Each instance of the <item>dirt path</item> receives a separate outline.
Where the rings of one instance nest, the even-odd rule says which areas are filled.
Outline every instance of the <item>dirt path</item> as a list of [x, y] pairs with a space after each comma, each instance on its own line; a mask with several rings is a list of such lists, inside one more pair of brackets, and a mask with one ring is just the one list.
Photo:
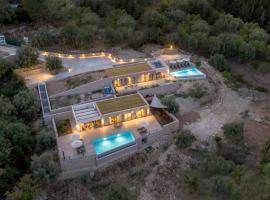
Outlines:
[[223, 124], [240, 119], [240, 113], [241, 113], [248, 109], [248, 106], [251, 101], [251, 97], [244, 97], [240, 96], [237, 92], [227, 87], [225, 83], [221, 74], [216, 71], [205, 62], [203, 62], [203, 68], [207, 75], [211, 80], [215, 84], [216, 84], [218, 89], [214, 95], [213, 93], [213, 100], [212, 104], [208, 107], [206, 107], [198, 112], [200, 116], [200, 121], [184, 126], [184, 128], [189, 129], [197, 136], [197, 138], [211, 142], [212, 136], [220, 132]]

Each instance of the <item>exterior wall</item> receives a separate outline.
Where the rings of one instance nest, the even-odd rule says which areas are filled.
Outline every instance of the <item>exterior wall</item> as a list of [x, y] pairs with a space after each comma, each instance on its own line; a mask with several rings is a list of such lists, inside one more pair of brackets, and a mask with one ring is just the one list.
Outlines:
[[172, 138], [174, 132], [178, 131], [179, 125], [179, 121], [172, 115], [168, 113], [174, 120], [173, 122], [162, 127], [161, 129], [153, 130], [147, 135], [147, 142], [142, 144], [142, 137], [137, 133], [136, 142], [137, 144], [121, 150], [99, 159], [96, 159], [96, 156], [94, 154], [89, 156], [82, 156], [75, 159], [68, 159], [64, 160], [61, 155], [60, 148], [59, 151], [59, 155], [61, 168], [62, 172], [60, 176], [61, 179], [73, 178], [79, 175], [86, 173], [94, 173], [98, 169], [102, 169], [107, 167], [111, 165], [115, 162], [126, 159], [128, 156], [132, 156], [134, 153], [139, 152], [148, 147], [155, 144], [162, 145], [168, 145]]
[[164, 85], [157, 87], [149, 88], [141, 90], [138, 92], [141, 93], [144, 97], [149, 96], [158, 95], [171, 94], [178, 90], [179, 88], [180, 87], [176, 84], [166, 84], [168, 85]]

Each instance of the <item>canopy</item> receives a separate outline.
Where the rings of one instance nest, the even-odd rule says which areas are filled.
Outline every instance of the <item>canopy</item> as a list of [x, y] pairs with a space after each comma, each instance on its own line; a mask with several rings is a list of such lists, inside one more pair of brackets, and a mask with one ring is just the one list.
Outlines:
[[157, 97], [155, 94], [150, 105], [151, 107], [158, 108], [167, 108], [167, 107], [163, 105]]

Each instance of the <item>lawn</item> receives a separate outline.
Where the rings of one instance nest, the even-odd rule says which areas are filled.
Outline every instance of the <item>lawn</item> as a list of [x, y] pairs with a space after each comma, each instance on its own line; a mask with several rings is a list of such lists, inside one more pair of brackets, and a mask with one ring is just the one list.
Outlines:
[[140, 95], [136, 94], [135, 95], [131, 95], [119, 97], [116, 98], [103, 101], [97, 102], [97, 105], [101, 113], [104, 114], [115, 112], [128, 109], [134, 108], [147, 105]]

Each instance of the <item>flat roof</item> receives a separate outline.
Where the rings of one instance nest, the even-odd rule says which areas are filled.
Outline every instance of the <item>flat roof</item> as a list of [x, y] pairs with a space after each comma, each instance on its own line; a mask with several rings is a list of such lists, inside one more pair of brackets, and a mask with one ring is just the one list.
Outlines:
[[130, 95], [118, 97], [112, 99], [104, 100], [105, 101], [96, 102], [97, 105], [101, 114], [106, 114], [124, 110], [130, 109], [134, 108], [148, 105], [142, 97], [138, 94], [132, 94], [134, 95]]
[[137, 64], [132, 64], [120, 66], [119, 67], [109, 68], [104, 70], [106, 76], [110, 77], [115, 76], [130, 74], [140, 72], [152, 70], [152, 67], [146, 63], [135, 63]]

